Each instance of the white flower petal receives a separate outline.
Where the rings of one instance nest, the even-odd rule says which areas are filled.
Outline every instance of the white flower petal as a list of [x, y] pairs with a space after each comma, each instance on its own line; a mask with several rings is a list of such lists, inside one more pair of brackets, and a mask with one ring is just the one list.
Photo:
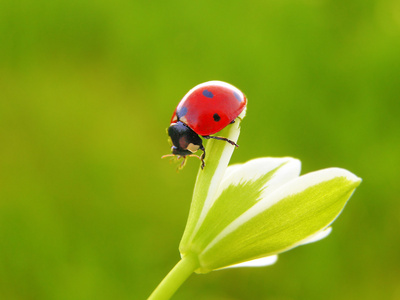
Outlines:
[[[194, 232], [196, 232], [199, 228], [203, 222], [208, 212], [211, 208], [217, 198], [215, 193], [219, 194], [218, 193], [219, 188], [221, 180], [223, 180], [223, 174], [224, 174], [230, 159], [234, 150], [234, 147], [228, 143], [223, 144], [224, 149], [225, 148], [219, 161], [218, 165], [212, 178], [206, 196], [198, 221], [195, 227]], [[240, 128], [238, 122], [234, 123], [231, 127], [236, 129], [231, 131], [231, 135], [227, 137], [236, 143], [240, 133]], [[199, 172], [203, 172], [201, 169]]]
[[298, 243], [298, 245], [303, 245], [316, 242], [326, 237], [331, 233], [332, 229], [332, 227], [328, 227], [328, 228], [321, 230], [303, 240]]
[[297, 178], [280, 187], [271, 194], [267, 195], [264, 199], [260, 201], [256, 204], [244, 214], [236, 220], [231, 225], [232, 227], [239, 226], [263, 211], [264, 211], [279, 201], [291, 195], [298, 194], [310, 187], [322, 182], [328, 181], [337, 177], [344, 177], [350, 181], [356, 182], [360, 180], [359, 178], [350, 172], [344, 169], [336, 168], [331, 168], [318, 171], [312, 172]]
[[281, 200], [296, 194], [299, 194], [312, 186], [315, 186], [323, 182], [329, 181], [335, 178], [344, 178], [351, 182], [360, 182], [360, 178], [359, 178], [347, 170], [338, 168], [331, 168], [309, 173], [300, 177], [296, 178], [281, 186], [263, 199], [259, 201], [239, 217], [231, 223], [211, 242], [208, 245], [203, 251], [203, 255], [223, 239], [253, 218], [262, 213]]
[[[300, 162], [296, 159], [285, 157], [287, 158], [264, 158], [252, 160], [246, 163], [227, 168], [228, 172], [224, 172], [224, 178], [218, 191], [215, 195], [212, 205], [207, 212], [207, 216], [199, 228], [193, 233], [192, 242], [196, 243], [200, 248], [207, 245], [211, 241], [228, 225], [251, 207], [261, 199], [266, 190], [271, 190], [276, 189], [279, 185], [297, 177], [300, 171]], [[236, 198], [241, 200], [236, 201], [231, 201]]]
[[226, 180], [226, 178], [230, 177], [232, 174], [236, 172], [241, 168], [243, 164], [242, 163], [238, 163], [238, 164], [229, 165], [225, 171], [224, 175], [223, 176], [223, 180]]
[[262, 267], [272, 265], [277, 261], [278, 257], [278, 255], [271, 255], [273, 256], [269, 256], [241, 263], [229, 266], [224, 268], [218, 269], [219, 270], [231, 268], [250, 267]]
[[268, 181], [264, 187], [263, 196], [270, 193], [283, 184], [299, 176], [301, 168], [301, 163], [299, 160], [289, 157], [277, 158], [268, 157], [264, 158], [260, 158], [251, 160], [243, 164], [238, 164], [230, 166], [226, 169], [223, 179], [215, 196], [216, 200], [223, 191], [231, 185], [235, 185], [242, 184], [248, 181], [254, 181], [266, 174], [277, 169], [276, 171]]

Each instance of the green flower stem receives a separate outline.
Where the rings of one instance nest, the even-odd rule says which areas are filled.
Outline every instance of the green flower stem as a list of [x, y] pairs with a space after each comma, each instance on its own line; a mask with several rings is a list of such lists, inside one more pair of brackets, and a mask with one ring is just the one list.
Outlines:
[[167, 275], [157, 287], [150, 296], [147, 300], [166, 300], [171, 298], [176, 291], [183, 283], [199, 266], [198, 260], [195, 256], [191, 255], [186, 255], [181, 259]]

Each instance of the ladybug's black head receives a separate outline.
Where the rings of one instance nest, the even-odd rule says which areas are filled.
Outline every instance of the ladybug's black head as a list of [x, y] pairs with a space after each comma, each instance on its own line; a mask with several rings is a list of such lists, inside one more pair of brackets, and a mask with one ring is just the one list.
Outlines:
[[173, 145], [172, 148], [172, 153], [175, 155], [184, 156], [189, 155], [197, 151], [202, 148], [202, 140], [195, 132], [182, 122], [178, 121], [178, 122], [171, 125], [168, 129], [168, 133], [171, 139]]
[[[182, 166], [184, 165], [186, 155], [187, 156], [195, 156], [199, 158], [202, 162], [202, 168], [204, 167], [204, 163], [205, 151], [202, 143], [202, 139], [191, 129], [186, 125], [180, 121], [176, 122], [178, 123], [173, 123], [168, 129], [168, 133], [171, 139], [173, 145], [171, 148], [172, 154], [167, 156], [175, 155], [184, 159]], [[200, 158], [196, 155], [192, 154], [202, 149], [203, 153]]]

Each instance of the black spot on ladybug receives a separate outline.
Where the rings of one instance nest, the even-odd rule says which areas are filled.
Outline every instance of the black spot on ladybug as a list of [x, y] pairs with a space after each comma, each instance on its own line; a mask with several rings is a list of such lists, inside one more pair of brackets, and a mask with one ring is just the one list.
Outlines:
[[202, 93], [205, 97], [209, 98], [213, 98], [214, 97], [213, 93], [209, 91], [206, 89], [205, 90], [204, 89]]
[[186, 115], [188, 110], [187, 107], [184, 106], [180, 108], [176, 113], [176, 114], [178, 118], [179, 119]]
[[240, 102], [242, 102], [242, 98], [238, 93], [234, 91], [233, 93], [236, 99]]
[[220, 122], [221, 118], [216, 112], [213, 116], [214, 121], [218, 122], [219, 120]]

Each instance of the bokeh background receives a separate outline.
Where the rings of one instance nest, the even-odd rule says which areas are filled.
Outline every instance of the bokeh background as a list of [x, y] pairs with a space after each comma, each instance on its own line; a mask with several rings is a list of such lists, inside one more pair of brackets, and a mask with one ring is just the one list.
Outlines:
[[0, 299], [145, 299], [179, 259], [178, 246], [185, 225], [199, 161], [191, 159], [184, 170], [177, 174], [175, 165], [159, 157], [170, 152], [166, 132], [173, 109], [185, 93], [198, 83], [216, 79], [230, 82], [244, 91], [249, 99], [248, 113], [242, 124], [242, 132], [232, 162], [243, 162], [259, 156], [292, 156], [303, 160], [303, 173], [332, 166], [347, 168], [364, 180], [335, 224], [330, 237], [318, 243], [298, 248], [281, 255], [276, 265], [266, 268], [226, 270], [190, 277], [173, 299], [400, 299], [400, 177], [400, 3], [395, 0], [367, 1], [363, 0], [179, 1], [2, 0], [0, 4]]

